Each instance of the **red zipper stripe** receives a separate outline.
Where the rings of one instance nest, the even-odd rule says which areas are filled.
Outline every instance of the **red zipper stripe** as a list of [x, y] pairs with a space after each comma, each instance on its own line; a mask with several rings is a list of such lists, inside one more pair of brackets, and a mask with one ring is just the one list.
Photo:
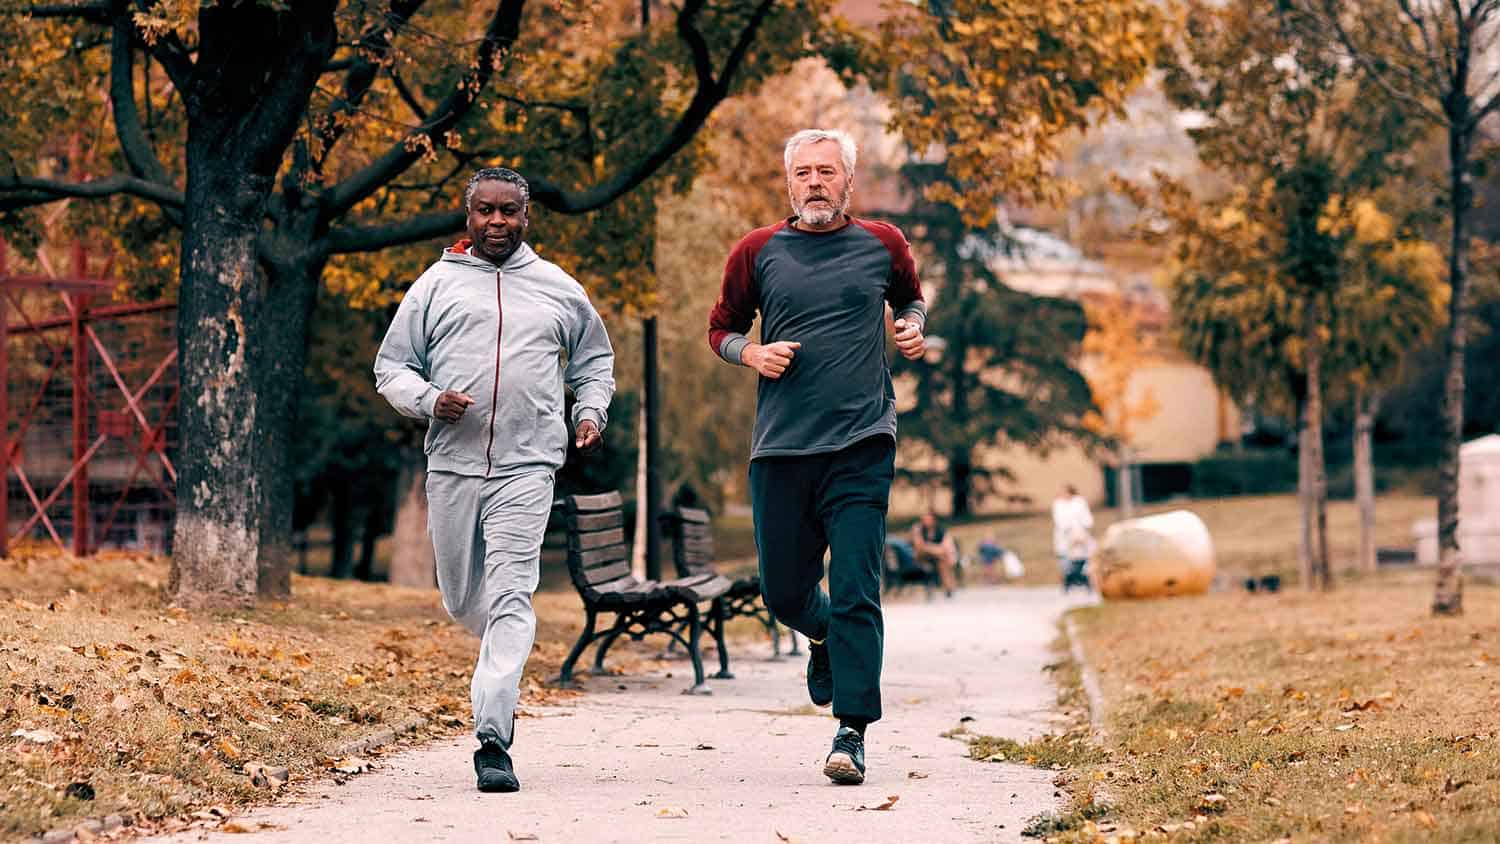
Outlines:
[[491, 413], [489, 423], [489, 434], [486, 452], [487, 467], [486, 476], [488, 476], [492, 468], [492, 451], [494, 436], [494, 424], [498, 400], [498, 389], [500, 374], [501, 339], [503, 332], [503, 307], [501, 293], [501, 284], [502, 274], [497, 270], [496, 277], [497, 331], [495, 354], [494, 383], [492, 394]]

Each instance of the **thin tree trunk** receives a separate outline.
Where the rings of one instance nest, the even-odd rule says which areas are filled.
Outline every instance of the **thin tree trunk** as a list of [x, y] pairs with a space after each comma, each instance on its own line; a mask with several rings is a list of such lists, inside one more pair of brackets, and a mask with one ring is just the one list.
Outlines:
[[1360, 521], [1358, 570], [1373, 574], [1377, 568], [1375, 537], [1376, 496], [1373, 448], [1373, 429], [1380, 398], [1360, 388], [1355, 397], [1356, 411], [1353, 447], [1355, 492]]
[[1313, 539], [1311, 464], [1310, 459], [1312, 450], [1307, 422], [1307, 401], [1304, 396], [1297, 405], [1298, 480], [1299, 560], [1299, 573], [1304, 588], [1309, 588], [1312, 581]]
[[631, 569], [636, 578], [646, 579], [646, 527], [647, 477], [646, 410], [643, 396], [638, 409], [637, 428], [637, 466], [635, 486], [636, 496], [636, 520], [632, 537]]
[[969, 515], [971, 511], [972, 459], [968, 449], [958, 449], [949, 457], [949, 479], [951, 495], [951, 512], [953, 519]]
[[[367, 582], [374, 580], [374, 563], [377, 541], [382, 532], [384, 520], [383, 508], [380, 502], [372, 500], [366, 500], [360, 540], [360, 552], [353, 571], [355, 579]], [[374, 482], [384, 487], [384, 478], [377, 477]]]
[[1309, 483], [1309, 497], [1311, 524], [1311, 538], [1309, 568], [1310, 579], [1305, 587], [1326, 590], [1333, 588], [1327, 544], [1326, 509], [1327, 487], [1323, 442], [1323, 414], [1321, 384], [1322, 350], [1316, 335], [1318, 320], [1309, 318], [1307, 341], [1307, 387], [1305, 428], [1307, 432]]
[[347, 478], [336, 479], [331, 489], [332, 501], [329, 518], [332, 531], [332, 539], [329, 576], [338, 579], [349, 579], [353, 570], [354, 516], [352, 502], [353, 496]]
[[1117, 502], [1121, 518], [1133, 518], [1135, 511], [1135, 505], [1132, 472], [1131, 456], [1128, 447], [1121, 446], [1116, 481]]
[[[1451, 291], [1443, 402], [1444, 433], [1440, 467], [1438, 498], [1438, 532], [1439, 560], [1432, 611], [1436, 615], [1459, 615], [1463, 612], [1461, 557], [1458, 539], [1459, 515], [1458, 489], [1463, 428], [1466, 330], [1469, 258], [1468, 253], [1468, 220], [1473, 200], [1472, 179], [1469, 162], [1471, 135], [1462, 129], [1469, 121], [1469, 109], [1465, 107], [1450, 115], [1450, 178], [1452, 225], [1449, 266]], [[1462, 89], [1455, 96], [1463, 97]]]

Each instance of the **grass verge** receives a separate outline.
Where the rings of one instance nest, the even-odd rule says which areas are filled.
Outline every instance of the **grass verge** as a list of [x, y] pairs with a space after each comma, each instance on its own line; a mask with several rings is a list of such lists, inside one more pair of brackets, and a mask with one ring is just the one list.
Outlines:
[[1428, 572], [1401, 572], [1344, 584], [1332, 594], [1251, 595], [1225, 592], [1198, 597], [1107, 604], [1074, 612], [1086, 653], [1102, 684], [1110, 743], [1095, 760], [1078, 760], [1065, 779], [1075, 813], [1101, 785], [1109, 790], [1109, 821], [1081, 817], [1034, 832], [1054, 841], [1131, 840], [1218, 841], [1492, 842], [1500, 825], [1500, 745], [1495, 708], [1500, 699], [1500, 588], [1471, 585], [1466, 592], [1466, 617], [1437, 620], [1428, 614], [1432, 580]]
[[[14, 839], [113, 815], [146, 829], [171, 829], [216, 806], [206, 821], [275, 795], [282, 783], [343, 776], [361, 769], [363, 760], [334, 758], [338, 748], [393, 727], [415, 727], [418, 736], [459, 734], [470, 729], [468, 685], [478, 641], [447, 619], [436, 592], [364, 583], [297, 578], [292, 601], [247, 611], [190, 613], [166, 607], [160, 595], [168, 570], [164, 560], [106, 553], [85, 560], [19, 554], [0, 561], [0, 664], [6, 684], [0, 703], [0, 839]], [[543, 684], [556, 673], [582, 621], [578, 598], [569, 592], [537, 594], [538, 637], [522, 686], [522, 708], [573, 696]], [[650, 642], [636, 650], [625, 643], [611, 650], [611, 664], [632, 672], [642, 670]]]

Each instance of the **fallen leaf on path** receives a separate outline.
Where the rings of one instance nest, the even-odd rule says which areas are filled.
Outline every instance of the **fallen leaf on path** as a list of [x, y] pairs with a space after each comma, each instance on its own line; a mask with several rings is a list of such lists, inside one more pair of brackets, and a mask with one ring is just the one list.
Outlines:
[[662, 808], [656, 813], [656, 817], [660, 819], [679, 819], [688, 817], [688, 813], [686, 809], [674, 808]]
[[776, 836], [780, 841], [792, 843], [792, 839], [778, 831], [774, 831]]
[[18, 729], [10, 733], [11, 737], [18, 737], [30, 742], [38, 744], [46, 744], [61, 740], [60, 734], [44, 729], [30, 730]]
[[907, 775], [909, 779], [924, 779], [929, 776], [927, 773], [918, 771], [909, 771]]
[[698, 750], [713, 750], [717, 749], [713, 746], [705, 743], [700, 743], [693, 749]]
[[866, 806], [862, 805], [858, 807], [857, 811], [889, 811], [900, 799], [899, 795], [889, 795], [885, 802], [875, 806]]
[[333, 767], [333, 771], [349, 774], [357, 774], [369, 769], [370, 765], [368, 761], [355, 757], [347, 757], [336, 762]]
[[536, 841], [540, 839], [536, 834], [528, 832], [519, 833], [513, 832], [508, 832], [509, 839], [513, 841]]

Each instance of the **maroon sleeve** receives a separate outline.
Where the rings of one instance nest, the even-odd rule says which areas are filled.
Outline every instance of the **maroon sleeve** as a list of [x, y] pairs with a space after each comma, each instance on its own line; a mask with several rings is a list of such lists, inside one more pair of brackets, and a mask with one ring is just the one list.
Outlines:
[[910, 246], [900, 229], [891, 224], [873, 221], [859, 220], [859, 224], [881, 241], [891, 256], [891, 275], [886, 297], [898, 318], [914, 318], [925, 323], [926, 312], [924, 298]]
[[745, 335], [750, 330], [759, 306], [759, 289], [755, 277], [755, 265], [760, 249], [785, 223], [779, 223], [773, 226], [755, 230], [740, 240], [729, 255], [723, 277], [720, 296], [710, 312], [708, 322], [708, 342], [713, 351], [730, 363], [740, 364], [739, 356], [744, 346], [750, 342]]

